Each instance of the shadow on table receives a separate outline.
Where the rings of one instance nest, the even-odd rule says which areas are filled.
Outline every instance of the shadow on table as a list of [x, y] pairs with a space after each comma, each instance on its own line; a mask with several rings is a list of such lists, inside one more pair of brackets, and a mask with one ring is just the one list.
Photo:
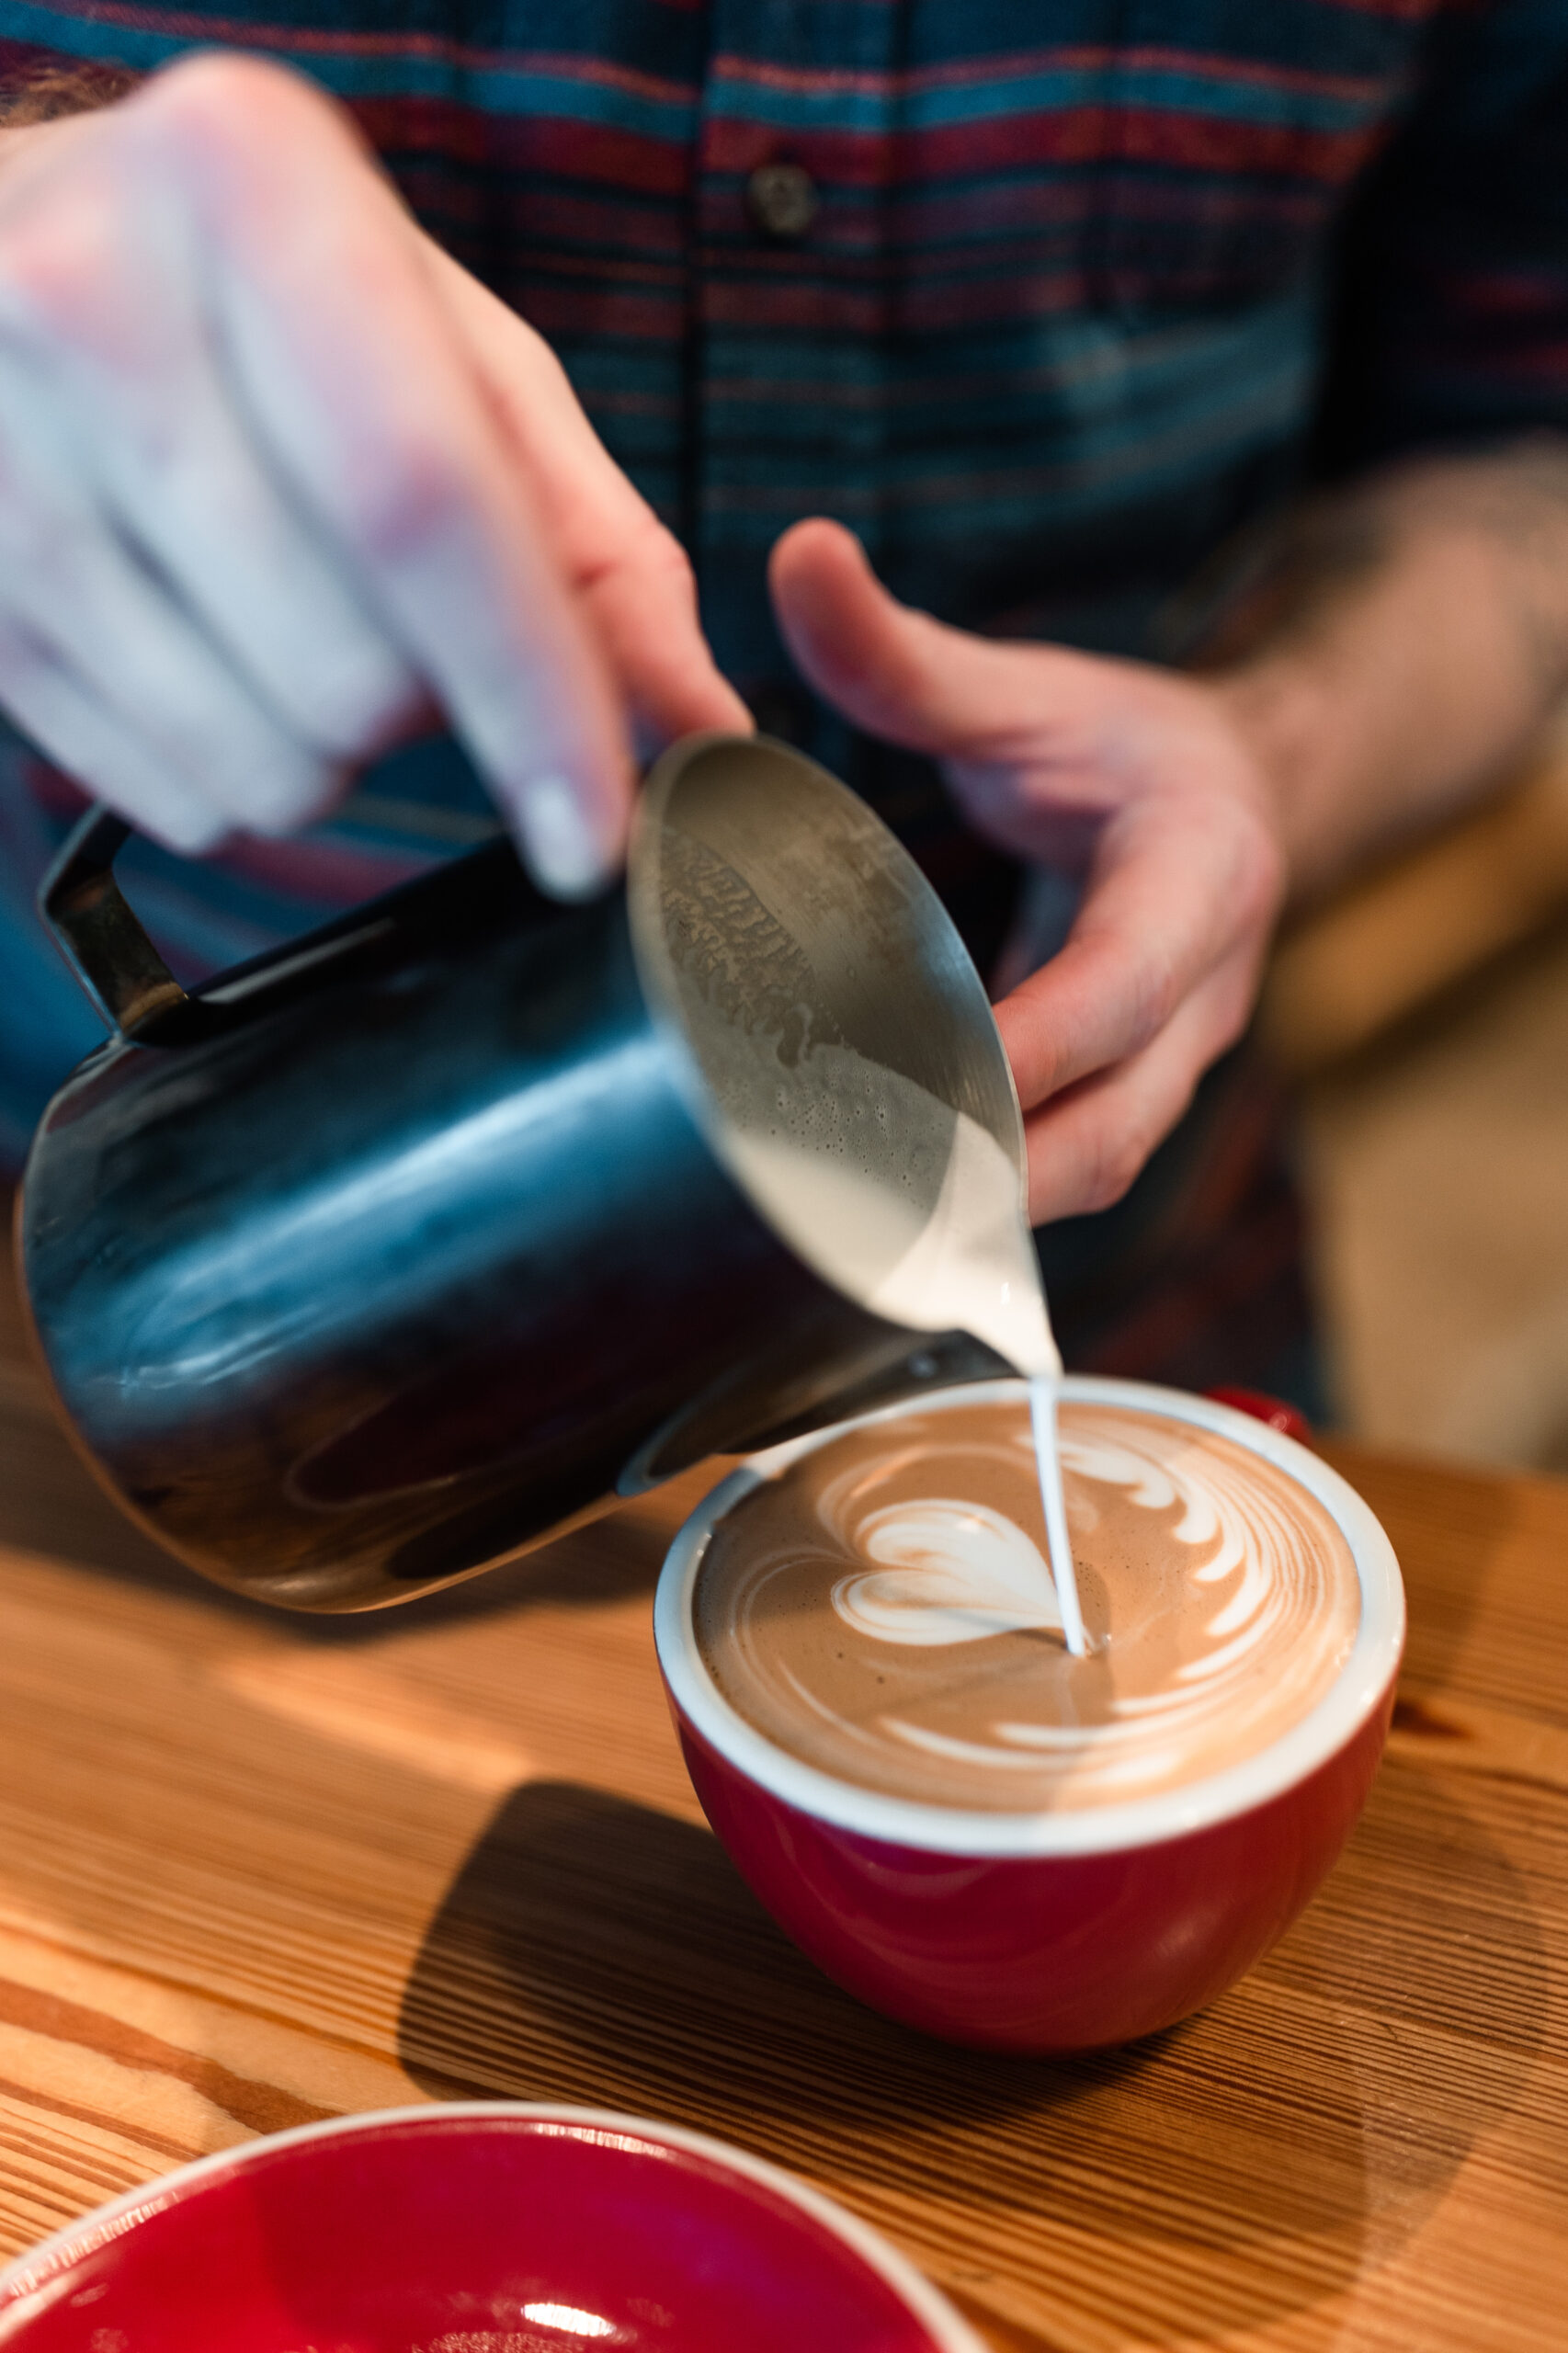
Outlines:
[[[953, 2050], [880, 2018], [828, 1983], [775, 1928], [706, 1831], [606, 1793], [565, 1782], [527, 1785], [501, 1806], [432, 1924], [410, 1977], [400, 2022], [400, 2056], [413, 2076], [437, 2097], [564, 2097], [617, 2107], [718, 2132], [847, 2189], [914, 2194], [929, 2209], [950, 2282], [1000, 2276], [1044, 2297], [1066, 2257], [1056, 2223], [1098, 2245], [1095, 2308], [1118, 2315], [1131, 2343], [1156, 2343], [1193, 2323], [1177, 2289], [1170, 2325], [1150, 2319], [1151, 2279], [1178, 2279], [1212, 2256], [1224, 2290], [1199, 2317], [1228, 2329], [1319, 2301], [1392, 2252], [1432, 2208], [1476, 2134], [1510, 2106], [1529, 2066], [1545, 1981], [1538, 1930], [1511, 1867], [1423, 1774], [1391, 1764], [1368, 1824], [1316, 1906], [1274, 1956], [1208, 2015], [1133, 2049], [1056, 2063]], [[1480, 1918], [1509, 1941], [1514, 1987], [1506, 2020], [1491, 2011]], [[1400, 2030], [1424, 2020], [1449, 2035], [1442, 2075], [1408, 2065]], [[1442, 1858], [1449, 1904], [1439, 1922], [1421, 1895], [1422, 1865]], [[954, 2242], [973, 2252], [971, 2271], [951, 2258]], [[1388, 1851], [1415, 1858], [1389, 1878]]]

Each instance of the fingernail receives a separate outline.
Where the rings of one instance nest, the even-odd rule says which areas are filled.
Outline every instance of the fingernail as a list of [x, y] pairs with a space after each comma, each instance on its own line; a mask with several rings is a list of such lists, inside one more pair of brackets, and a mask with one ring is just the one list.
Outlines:
[[147, 804], [128, 813], [135, 827], [181, 857], [196, 858], [210, 855], [225, 843], [233, 830], [233, 821], [223, 813], [182, 794], [178, 799], [164, 798], [156, 807]]
[[573, 901], [593, 896], [608, 884], [616, 868], [588, 820], [578, 795], [566, 779], [557, 773], [531, 779], [522, 790], [517, 809], [524, 855], [536, 881], [551, 896]]

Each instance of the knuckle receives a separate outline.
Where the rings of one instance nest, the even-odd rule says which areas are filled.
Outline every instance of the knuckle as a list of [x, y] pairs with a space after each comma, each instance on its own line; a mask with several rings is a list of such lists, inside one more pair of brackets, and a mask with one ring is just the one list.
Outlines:
[[364, 437], [354, 451], [356, 460], [341, 477], [339, 494], [343, 524], [352, 543], [374, 564], [393, 566], [415, 559], [449, 529], [464, 505], [465, 478], [450, 446], [438, 434], [405, 425]]
[[219, 847], [232, 829], [231, 820], [222, 810], [183, 796], [175, 801], [165, 791], [151, 789], [139, 778], [112, 780], [98, 787], [98, 791], [138, 826], [180, 855], [202, 856]]
[[338, 764], [324, 759], [288, 764], [278, 775], [261, 778], [253, 790], [244, 821], [257, 832], [268, 835], [289, 834], [321, 815], [333, 804], [342, 789], [343, 772]]
[[23, 219], [9, 223], [0, 243], [0, 341], [35, 363], [67, 339], [78, 340], [102, 329], [106, 315], [118, 309], [122, 241], [119, 209], [93, 176], [84, 175], [30, 207]]
[[574, 584], [580, 591], [593, 596], [601, 592], [613, 596], [629, 585], [683, 620], [698, 618], [698, 593], [694, 568], [678, 540], [633, 491], [633, 505], [609, 549], [574, 573]]
[[1123, 1052], [1134, 1052], [1152, 1042], [1166, 1026], [1180, 1005], [1181, 990], [1176, 973], [1167, 960], [1152, 961], [1134, 975]]
[[643, 530], [641, 559], [650, 575], [670, 595], [679, 598], [695, 610], [697, 598], [695, 572], [686, 550], [667, 528], [649, 512]]
[[377, 646], [358, 653], [340, 652], [312, 665], [298, 665], [295, 707], [302, 737], [331, 759], [354, 760], [372, 754], [394, 738], [418, 708], [419, 688], [414, 674], [391, 650]]
[[280, 128], [316, 115], [321, 106], [304, 79], [268, 59], [220, 51], [205, 52], [169, 66], [149, 85], [142, 101], [143, 116], [155, 120], [160, 136], [205, 153], [217, 142], [228, 149], [274, 136]]
[[1125, 1197], [1142, 1168], [1145, 1154], [1137, 1139], [1124, 1131], [1100, 1134], [1086, 1162], [1083, 1191], [1085, 1208], [1092, 1212], [1109, 1209]]
[[1212, 799], [1210, 826], [1219, 871], [1225, 876], [1227, 900], [1239, 916], [1247, 917], [1267, 913], [1277, 906], [1287, 881], [1287, 861], [1278, 831], [1258, 792], [1244, 782], [1241, 788], [1233, 786]]

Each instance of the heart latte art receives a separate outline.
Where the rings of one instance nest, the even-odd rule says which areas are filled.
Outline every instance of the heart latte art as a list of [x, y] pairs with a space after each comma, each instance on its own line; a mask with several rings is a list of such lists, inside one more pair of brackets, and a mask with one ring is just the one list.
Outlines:
[[817, 1769], [892, 1796], [993, 1812], [1104, 1805], [1191, 1783], [1256, 1754], [1300, 1721], [1328, 1690], [1348, 1654], [1359, 1622], [1359, 1590], [1351, 1552], [1325, 1509], [1289, 1475], [1232, 1440], [1153, 1414], [1095, 1404], [1062, 1406], [1060, 1438], [1074, 1552], [1093, 1655], [1069, 1655], [1050, 1575], [1027, 1406], [1021, 1401], [915, 1412], [842, 1435], [744, 1496], [716, 1525], [697, 1581], [696, 1629], [703, 1660], [724, 1699], [756, 1730]]

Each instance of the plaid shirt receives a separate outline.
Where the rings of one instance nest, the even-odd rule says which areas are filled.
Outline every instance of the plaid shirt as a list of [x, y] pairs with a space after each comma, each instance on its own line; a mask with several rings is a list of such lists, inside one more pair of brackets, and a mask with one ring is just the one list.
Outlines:
[[[606, 444], [691, 551], [716, 654], [764, 716], [858, 784], [914, 846], [983, 957], [1005, 922], [1009, 886], [995, 863], [951, 823], [927, 766], [850, 737], [802, 695], [776, 638], [762, 584], [767, 549], [792, 519], [819, 511], [848, 521], [895, 592], [954, 621], [1136, 654], [1158, 651], [1161, 608], [1214, 546], [1319, 469], [1423, 445], [1477, 444], [1568, 418], [1568, 0], [276, 0], [265, 14], [106, 0], [0, 0], [0, 85], [47, 64], [97, 60], [149, 70], [202, 41], [263, 51], [311, 74], [347, 105], [432, 233], [550, 337]], [[371, 773], [347, 816], [290, 846], [252, 844], [197, 870], [145, 851], [134, 886], [177, 968], [209, 969], [369, 892], [487, 822], [478, 785], [449, 746]], [[92, 1034], [17, 915], [0, 932], [0, 983], [38, 1017], [0, 1077], [14, 1152], [52, 1077]], [[15, 750], [0, 786], [4, 886], [19, 905], [62, 823], [69, 791]], [[753, 175], [778, 162], [801, 167], [815, 211], [770, 225]]]

